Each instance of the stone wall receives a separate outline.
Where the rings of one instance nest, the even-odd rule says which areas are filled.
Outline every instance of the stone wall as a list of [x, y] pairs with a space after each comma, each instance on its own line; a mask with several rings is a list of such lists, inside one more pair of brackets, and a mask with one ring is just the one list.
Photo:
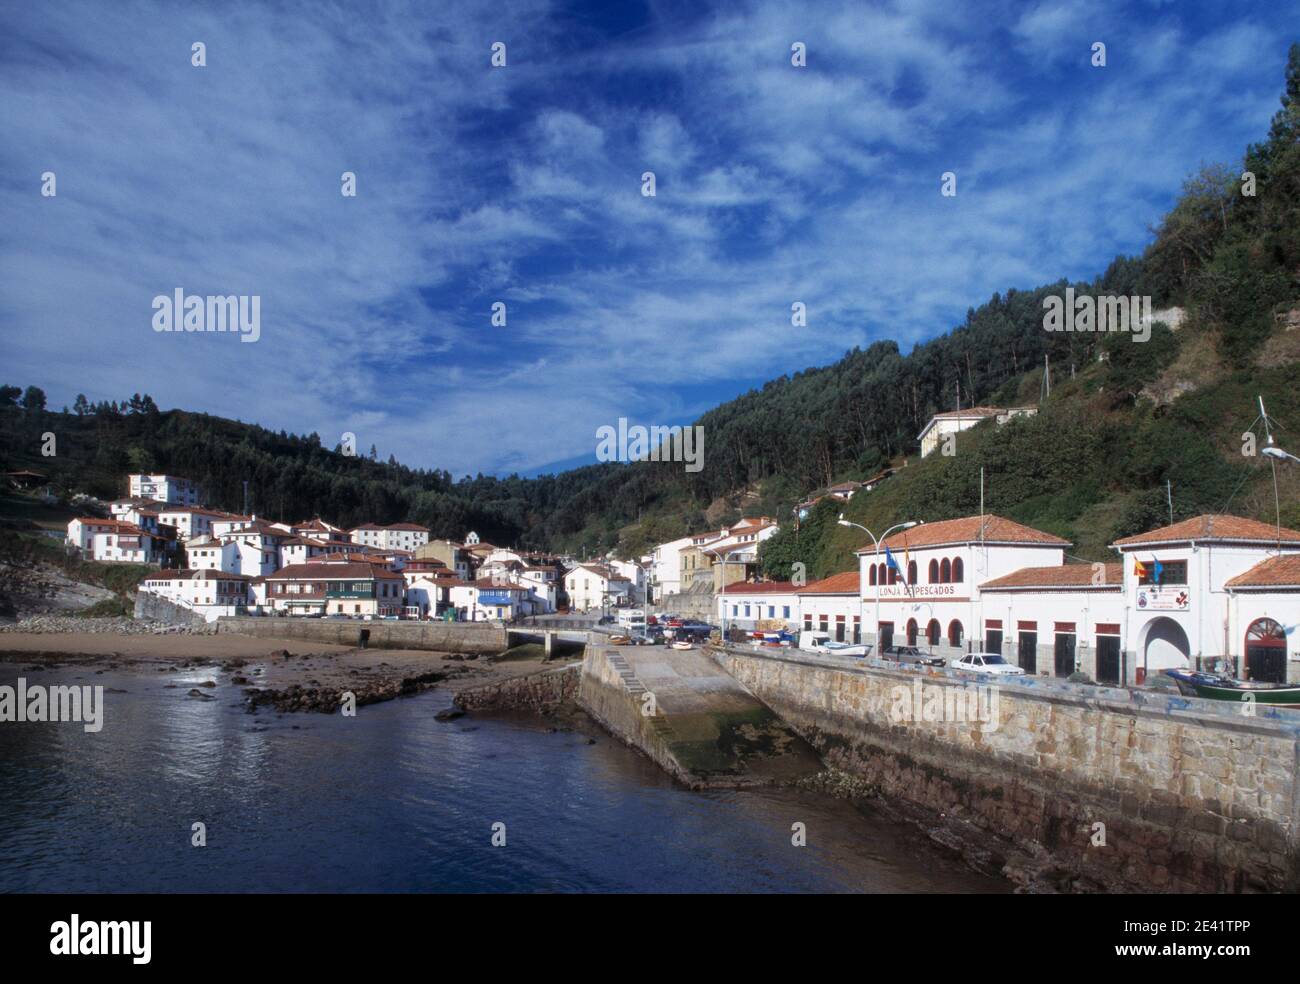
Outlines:
[[219, 619], [216, 624], [219, 633], [231, 632], [263, 638], [293, 639], [352, 646], [449, 652], [498, 653], [509, 647], [505, 626], [470, 622], [423, 622], [336, 620], [268, 616]]
[[578, 694], [579, 703], [585, 711], [615, 737], [627, 744], [642, 751], [673, 777], [687, 786], [698, 786], [697, 780], [682, 767], [670, 749], [670, 734], [664, 732], [662, 718], [643, 715], [641, 697], [647, 690], [632, 674], [616, 650], [607, 650], [597, 645], [589, 645], [584, 657]]
[[557, 708], [576, 699], [579, 691], [580, 664], [575, 663], [567, 666], [530, 674], [459, 692], [455, 697], [455, 704], [463, 710], [524, 710], [542, 712]]
[[961, 819], [1046, 861], [1055, 884], [1078, 889], [1179, 892], [1300, 891], [1296, 818], [1300, 788], [1300, 712], [1259, 706], [1251, 717], [1239, 705], [1033, 679], [984, 689], [988, 710], [996, 692], [998, 714], [989, 723], [899, 720], [902, 709], [923, 706], [912, 695], [969, 696], [974, 684], [947, 674], [927, 674], [860, 661], [728, 648], [711, 651], [717, 661], [818, 749], [826, 763], [865, 781], [885, 795], [931, 812]]
[[133, 616], [137, 619], [146, 619], [164, 623], [168, 625], [196, 628], [206, 627], [207, 623], [204, 617], [200, 614], [153, 593], [141, 590], [136, 593]]

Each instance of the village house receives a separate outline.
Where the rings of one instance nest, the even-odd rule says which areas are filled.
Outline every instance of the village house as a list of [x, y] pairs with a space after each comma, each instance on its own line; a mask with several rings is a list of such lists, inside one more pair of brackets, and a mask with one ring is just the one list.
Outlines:
[[193, 538], [210, 535], [212, 531], [212, 522], [224, 518], [225, 513], [196, 506], [175, 507], [165, 506], [157, 510], [157, 523], [161, 526], [174, 528], [176, 538], [183, 543]]
[[165, 503], [196, 506], [202, 502], [197, 484], [188, 479], [164, 474], [130, 474], [128, 478], [130, 496], [150, 499]]
[[405, 606], [405, 581], [403, 577], [376, 565], [358, 561], [308, 563], [287, 567], [265, 576], [266, 606], [275, 611], [298, 615], [345, 615], [355, 617], [371, 617], [400, 616]]
[[450, 588], [450, 603], [456, 609], [458, 620], [469, 621], [511, 620], [517, 617], [534, 614], [534, 606], [529, 597], [530, 589], [524, 585], [494, 583], [490, 580], [480, 580], [472, 583], [456, 582]]
[[176, 605], [200, 613], [209, 623], [223, 616], [231, 616], [243, 613], [248, 603], [248, 583], [250, 579], [244, 575], [210, 571], [183, 569], [153, 573], [141, 583], [140, 590], [157, 595]]
[[588, 612], [626, 603], [630, 596], [631, 584], [626, 578], [602, 564], [582, 563], [565, 574], [564, 584], [571, 611]]
[[240, 546], [233, 540], [224, 540], [209, 536], [192, 539], [184, 545], [185, 558], [184, 563], [187, 569], [240, 573], [241, 561]]
[[779, 623], [783, 628], [796, 629], [800, 619], [800, 599], [797, 593], [800, 588], [787, 581], [731, 583], [717, 597], [717, 614], [719, 623], [747, 630], [771, 627]]
[[682, 588], [681, 577], [682, 568], [680, 555], [682, 550], [692, 546], [692, 537], [687, 536], [655, 546], [651, 554], [651, 563], [648, 584], [651, 600], [658, 603], [669, 595], [678, 593]]
[[435, 559], [441, 561], [459, 580], [468, 581], [472, 578], [473, 571], [469, 551], [461, 544], [445, 539], [431, 541], [414, 551], [414, 558], [419, 559]]
[[398, 523], [385, 526], [369, 523], [357, 527], [350, 531], [350, 538], [355, 542], [364, 546], [387, 550], [398, 549], [413, 552], [429, 543], [429, 530], [416, 524], [406, 523]]
[[921, 458], [925, 457], [943, 445], [946, 439], [990, 419], [995, 420], [998, 427], [1014, 418], [1037, 414], [1037, 407], [1025, 406], [1009, 408], [976, 407], [934, 414], [918, 436]]
[[123, 563], [158, 564], [162, 563], [173, 541], [132, 524], [117, 520], [113, 528], [96, 532], [91, 538], [91, 559], [104, 562]]

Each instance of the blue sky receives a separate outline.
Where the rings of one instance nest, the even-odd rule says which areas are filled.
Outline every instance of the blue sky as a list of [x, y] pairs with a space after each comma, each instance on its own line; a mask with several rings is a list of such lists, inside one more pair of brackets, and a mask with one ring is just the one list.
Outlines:
[[[995, 291], [1097, 274], [1116, 253], [1139, 251], [1186, 176], [1203, 161], [1237, 161], [1247, 142], [1262, 138], [1282, 87], [1286, 45], [1300, 36], [1295, 10], [1264, 3], [1069, 0], [1036, 4], [902, 0], [880, 3], [690, 3], [80, 4], [56, 1], [0, 8], [0, 361], [5, 382], [43, 385], [54, 406], [148, 392], [159, 402], [337, 440], [344, 431], [407, 463], [464, 472], [530, 473], [594, 459], [597, 427], [618, 422], [677, 424], [774, 376], [834, 361], [847, 349], [894, 337], [903, 349], [948, 330]], [[254, 345], [223, 335], [154, 333], [151, 300], [180, 286], [192, 294], [260, 294], [262, 338]], [[808, 305], [808, 327], [790, 326], [792, 302]], [[957, 197], [940, 196], [942, 172], [957, 173]], [[341, 172], [356, 172], [357, 197], [340, 195]], [[1089, 65], [1093, 41], [1107, 44], [1106, 68]], [[40, 196], [42, 172], [57, 174], [57, 197]], [[807, 44], [807, 68], [790, 65], [792, 43]], [[641, 174], [655, 171], [658, 195], [642, 197]], [[490, 324], [493, 302], [506, 302], [508, 325]], [[206, 44], [207, 67], [191, 66], [193, 42]], [[491, 46], [505, 42], [507, 66], [491, 67]]]

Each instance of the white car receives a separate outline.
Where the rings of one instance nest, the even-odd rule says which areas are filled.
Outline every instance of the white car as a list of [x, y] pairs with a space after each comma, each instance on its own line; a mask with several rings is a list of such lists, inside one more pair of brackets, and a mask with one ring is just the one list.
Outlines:
[[1023, 675], [1024, 671], [1021, 667], [1007, 663], [1001, 655], [992, 653], [969, 653], [952, 663], [953, 668], [979, 674], [992, 675]]

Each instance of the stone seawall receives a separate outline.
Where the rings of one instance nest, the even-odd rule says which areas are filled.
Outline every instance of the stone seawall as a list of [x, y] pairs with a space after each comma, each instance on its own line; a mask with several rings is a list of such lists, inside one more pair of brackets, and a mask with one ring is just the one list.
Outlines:
[[579, 703], [585, 711], [615, 737], [627, 744], [642, 751], [668, 773], [685, 785], [695, 787], [700, 784], [684, 770], [670, 750], [661, 719], [643, 714], [641, 697], [646, 691], [620, 664], [619, 653], [600, 646], [588, 645], [582, 665], [578, 693]]
[[374, 648], [425, 650], [444, 652], [495, 653], [504, 651], [508, 646], [506, 629], [502, 626], [483, 623], [463, 622], [401, 622], [316, 619], [281, 617], [220, 618], [216, 624], [218, 633], [230, 632], [264, 638], [289, 639]]
[[502, 710], [548, 712], [576, 700], [578, 694], [581, 663], [573, 664], [458, 692], [453, 702], [462, 710]]
[[208, 624], [202, 615], [150, 592], [137, 591], [134, 604], [134, 618], [139, 619], [147, 619], [164, 623], [168, 625], [195, 628], [204, 628]]
[[1236, 706], [1119, 689], [1070, 687], [1038, 680], [992, 686], [982, 692], [989, 702], [996, 691], [998, 712], [989, 724], [900, 719], [903, 712], [947, 696], [971, 697], [973, 682], [850, 661], [728, 649], [710, 650], [716, 661], [819, 750], [827, 764], [864, 780], [887, 796], [932, 812], [960, 818], [1043, 860], [1043, 871], [1005, 873], [1076, 890], [1192, 892], [1300, 891], [1296, 818], [1300, 788], [1300, 712], [1258, 707], [1252, 717]]

